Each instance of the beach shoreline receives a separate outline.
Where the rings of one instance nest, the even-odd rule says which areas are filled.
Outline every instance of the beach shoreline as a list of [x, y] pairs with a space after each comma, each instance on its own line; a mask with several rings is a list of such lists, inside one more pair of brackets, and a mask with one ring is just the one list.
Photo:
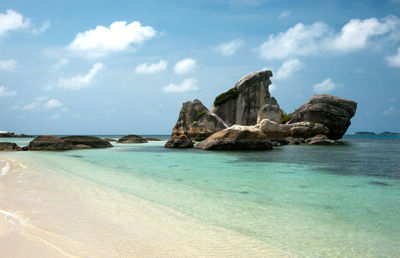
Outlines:
[[[25, 159], [20, 156], [14, 160], [12, 154], [5, 158], [1, 156], [2, 164], [10, 164], [9, 171], [0, 178], [1, 188], [3, 192], [0, 201], [0, 209], [5, 211], [1, 215], [7, 216], [15, 220], [16, 225], [12, 225], [5, 220], [1, 225], [1, 232], [11, 231], [7, 235], [1, 234], [0, 252], [13, 257], [38, 257], [39, 253], [41, 257], [72, 257], [76, 256], [89, 257], [154, 256], [172, 257], [195, 256], [226, 256], [235, 257], [252, 255], [271, 256], [288, 256], [282, 252], [273, 248], [268, 249], [260, 248], [260, 243], [243, 235], [228, 232], [224, 229], [210, 227], [167, 208], [159, 206], [146, 200], [122, 194], [95, 184], [51, 168], [52, 173], [40, 163], [36, 168], [32, 167], [32, 159]], [[24, 225], [10, 211], [15, 211], [27, 218]], [[22, 198], [28, 191], [37, 194], [36, 198]], [[63, 191], [57, 185], [60, 181], [65, 188], [70, 184], [75, 186]], [[28, 185], [20, 182], [26, 176]], [[9, 190], [10, 196], [4, 193]], [[7, 196], [6, 205], [4, 196]], [[33, 250], [30, 254], [27, 250]], [[43, 207], [37, 205], [42, 203]], [[70, 208], [75, 205], [75, 209]]]

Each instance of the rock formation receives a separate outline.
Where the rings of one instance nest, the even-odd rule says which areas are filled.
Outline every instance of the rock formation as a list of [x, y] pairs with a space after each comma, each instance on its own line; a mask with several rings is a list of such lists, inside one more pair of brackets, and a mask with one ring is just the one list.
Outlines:
[[111, 142], [115, 142], [118, 141], [112, 138], [104, 138], [105, 141]]
[[355, 114], [357, 106], [356, 102], [335, 96], [323, 94], [324, 95], [314, 95], [307, 103], [303, 105], [290, 115], [291, 117], [289, 124], [300, 122], [304, 122], [319, 123], [325, 125], [330, 131], [325, 135], [329, 138], [334, 140], [339, 139], [344, 135], [351, 123], [350, 120]]
[[17, 144], [10, 142], [0, 142], [0, 151], [22, 151], [22, 147], [21, 149]]
[[202, 141], [195, 146], [196, 149], [211, 150], [268, 150], [272, 149], [272, 145], [270, 141], [266, 138], [265, 134], [259, 129], [254, 126], [246, 126], [234, 125], [230, 127], [221, 131], [215, 133], [206, 139]]
[[192, 140], [184, 134], [183, 134], [178, 137], [179, 136], [175, 136], [169, 139], [165, 144], [165, 148], [193, 148], [194, 144]]
[[75, 147], [74, 146], [73, 144], [69, 142], [65, 142], [65, 141], [56, 136], [48, 135], [42, 135], [44, 136], [39, 136], [32, 140], [26, 148], [27, 149], [31, 151], [35, 151], [48, 150], [52, 151], [61, 150], [71, 150]]
[[281, 110], [275, 98], [271, 97], [268, 87], [271, 83], [272, 72], [268, 70], [247, 74], [237, 82], [235, 87], [216, 97], [211, 112], [198, 100], [184, 102], [178, 119], [172, 131], [171, 138], [164, 146], [176, 148], [193, 146], [192, 140], [201, 141], [195, 148], [199, 149], [222, 150], [234, 150], [271, 149], [271, 145], [278, 146], [289, 144], [298, 144], [306, 142], [310, 144], [338, 144], [336, 140], [342, 137], [350, 125], [350, 119], [356, 114], [357, 102], [330, 95], [315, 95], [305, 104], [292, 113], [288, 115]]
[[68, 136], [66, 137], [62, 137], [61, 139], [67, 143], [71, 143], [74, 147], [74, 149], [91, 148], [106, 148], [113, 147], [113, 145], [109, 143], [109, 142], [97, 137], [91, 136]]
[[110, 143], [97, 137], [89, 136], [71, 136], [59, 138], [60, 137], [49, 135], [42, 135], [44, 136], [39, 136], [30, 142], [28, 146], [24, 147], [25, 150], [35, 151], [46, 150], [50, 151], [65, 150], [90, 149], [93, 148], [102, 148], [113, 147]]
[[268, 117], [268, 113], [276, 113], [269, 111], [277, 104], [275, 99], [271, 98], [268, 87], [271, 83], [269, 78], [272, 77], [272, 72], [269, 70], [262, 71], [249, 74], [240, 79], [233, 88], [228, 91], [217, 96], [211, 111], [218, 116], [229, 126], [234, 124], [247, 125], [255, 125], [257, 122], [258, 111], [267, 104], [271, 105], [264, 108], [266, 110], [260, 114], [261, 121], [264, 118], [268, 118], [274, 121], [276, 117]]
[[183, 104], [179, 114], [178, 120], [173, 129], [172, 132], [171, 138], [176, 138], [183, 134], [195, 141], [199, 141], [204, 139], [216, 132], [227, 128], [227, 126], [223, 120], [213, 113], [208, 110], [197, 98], [193, 101], [188, 101]]
[[137, 135], [128, 135], [120, 138], [117, 142], [118, 143], [147, 143], [148, 141], [142, 137]]

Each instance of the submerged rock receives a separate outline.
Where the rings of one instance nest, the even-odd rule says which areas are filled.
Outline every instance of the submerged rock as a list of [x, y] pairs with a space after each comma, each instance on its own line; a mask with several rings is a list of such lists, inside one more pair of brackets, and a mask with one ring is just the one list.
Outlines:
[[65, 137], [60, 138], [65, 142], [73, 144], [74, 145], [74, 149], [83, 148], [87, 148], [83, 146], [76, 146], [79, 145], [85, 145], [90, 147], [91, 148], [106, 148], [113, 147], [113, 145], [109, 143], [109, 142], [98, 137], [90, 136], [69, 136]]
[[335, 142], [337, 141], [329, 139], [326, 135], [323, 135], [321, 134], [305, 140], [305, 142], [311, 145], [332, 145], [337, 143]]
[[188, 137], [185, 135], [180, 135], [179, 137], [177, 136], [174, 138], [169, 139], [165, 144], [165, 148], [193, 148], [194, 144], [192, 140]]
[[262, 131], [254, 126], [247, 126], [233, 125], [233, 126], [223, 130], [215, 133], [206, 139], [202, 141], [195, 146], [196, 149], [211, 150], [268, 150], [272, 149], [272, 145], [270, 141]]
[[344, 135], [351, 123], [350, 120], [355, 114], [357, 107], [357, 103], [354, 101], [326, 94], [314, 95], [307, 103], [303, 105], [294, 112], [290, 114], [291, 118], [289, 124], [300, 122], [306, 122], [317, 123], [325, 125], [329, 130], [327, 137], [334, 140], [339, 139]]
[[[267, 118], [272, 120], [276, 120], [276, 113], [271, 111], [273, 106], [278, 105], [275, 99], [270, 97], [268, 87], [271, 83], [269, 78], [273, 76], [271, 70], [265, 70], [263, 71], [251, 73], [241, 78], [232, 89], [217, 96], [211, 111], [218, 116], [229, 126], [234, 124], [247, 125], [255, 125], [257, 122], [257, 117], [260, 109], [269, 103], [272, 106], [265, 107], [264, 111], [260, 113], [260, 119]], [[273, 113], [272, 117], [268, 116]]]
[[23, 148], [32, 151], [51, 150], [49, 151], [66, 150], [72, 150], [74, 147], [73, 143], [67, 142], [56, 136], [48, 135], [43, 135], [37, 137], [33, 140], [30, 142], [28, 146]]
[[117, 142], [118, 143], [147, 143], [148, 141], [144, 138], [140, 136], [136, 135], [128, 135], [120, 138]]
[[183, 104], [179, 114], [178, 120], [173, 128], [171, 138], [184, 134], [193, 140], [198, 141], [202, 140], [206, 138], [216, 132], [227, 128], [227, 126], [223, 120], [215, 114], [207, 109], [197, 98], [193, 101], [188, 101]]
[[0, 142], [0, 151], [22, 151], [23, 149], [16, 144], [11, 142]]

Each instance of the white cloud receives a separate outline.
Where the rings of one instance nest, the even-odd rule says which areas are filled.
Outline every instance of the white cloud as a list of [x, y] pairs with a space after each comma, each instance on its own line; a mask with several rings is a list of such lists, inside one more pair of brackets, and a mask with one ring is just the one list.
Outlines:
[[282, 79], [288, 78], [289, 77], [296, 73], [298, 71], [302, 69], [304, 65], [302, 63], [299, 59], [289, 59], [291, 60], [286, 60], [280, 67], [277, 71], [276, 76], [275, 76], [277, 80]]
[[282, 20], [283, 19], [284, 19], [290, 16], [291, 15], [291, 11], [282, 11], [278, 17], [278, 19]]
[[17, 65], [17, 61], [13, 59], [8, 59], [10, 60], [0, 60], [0, 70], [3, 70], [10, 71], [15, 69]]
[[275, 35], [271, 34], [268, 39], [257, 49], [261, 57], [268, 60], [272, 59], [276, 59], [280, 60], [292, 57], [314, 55], [329, 52], [340, 52], [345, 53], [368, 47], [369, 42], [375, 40], [383, 39], [384, 35], [388, 39], [397, 39], [394, 35], [399, 33], [400, 21], [398, 17], [390, 15], [382, 19], [372, 18], [363, 20], [355, 19], [351, 20], [341, 28], [340, 32], [335, 34], [333, 29], [323, 22], [319, 22], [309, 25], [299, 23], [285, 31]]
[[59, 60], [59, 62], [54, 65], [54, 69], [57, 70], [58, 70], [63, 67], [67, 65], [68, 65], [69, 61], [68, 59], [64, 58], [63, 58]]
[[18, 105], [15, 105], [11, 107], [12, 109], [27, 110], [35, 110], [39, 108], [43, 102], [47, 100], [49, 98], [46, 96], [39, 96], [41, 97], [37, 97], [33, 102], [22, 106]]
[[320, 83], [315, 84], [313, 90], [314, 88], [314, 92], [320, 93], [327, 92], [334, 90], [336, 88], [336, 84], [333, 82], [331, 78], [328, 78], [326, 79]]
[[400, 46], [397, 50], [397, 54], [390, 56], [386, 57], [387, 62], [388, 66], [393, 67], [400, 67]]
[[75, 38], [68, 46], [69, 49], [75, 52], [82, 52], [90, 58], [104, 57], [111, 52], [114, 52], [126, 50], [131, 44], [139, 44], [155, 36], [157, 32], [150, 26], [142, 26], [141, 23], [136, 21], [128, 24], [126, 21], [116, 21], [111, 24], [109, 28], [102, 26], [98, 26], [94, 29], [83, 32], [77, 34]]
[[1, 13], [0, 14], [0, 36], [5, 34], [9, 31], [26, 28], [28, 27], [30, 23], [29, 19], [24, 18], [21, 14], [12, 10], [7, 10], [5, 14]]
[[236, 39], [229, 42], [223, 43], [219, 45], [216, 47], [215, 48], [216, 51], [224, 55], [229, 56], [233, 55], [239, 48], [243, 46], [243, 41], [239, 39]]
[[167, 67], [167, 62], [163, 60], [161, 60], [157, 63], [153, 63], [149, 64], [150, 63], [144, 63], [137, 66], [135, 70], [135, 74], [136, 73], [153, 74], [161, 71], [166, 69]]
[[194, 91], [198, 90], [197, 84], [198, 82], [198, 80], [193, 78], [187, 78], [180, 84], [170, 84], [164, 87], [163, 86], [163, 91], [166, 92], [181, 92]]
[[44, 108], [48, 109], [51, 108], [61, 107], [62, 105], [63, 104], [59, 101], [55, 99], [51, 99], [49, 100], [44, 104]]
[[77, 113], [70, 116], [73, 118], [81, 118], [82, 117], [80, 113]]
[[3, 97], [11, 97], [16, 96], [17, 92], [14, 90], [7, 90], [6, 87], [0, 85], [0, 98]]
[[262, 58], [267, 59], [284, 59], [293, 56], [303, 56], [315, 53], [319, 50], [321, 44], [327, 44], [324, 42], [331, 33], [331, 29], [325, 24], [321, 22], [318, 22], [311, 25], [305, 25], [301, 23], [296, 24], [294, 27], [289, 28], [286, 32], [275, 35], [270, 35], [267, 41], [262, 44], [259, 49]]
[[71, 78], [66, 79], [64, 78], [60, 78], [58, 83], [58, 87], [68, 90], [76, 90], [84, 88], [91, 84], [94, 79], [99, 72], [104, 69], [104, 65], [101, 63], [95, 63], [88, 73], [89, 74], [83, 75], [78, 75]]
[[195, 60], [191, 58], [187, 58], [179, 61], [175, 64], [174, 69], [175, 73], [180, 74], [184, 74], [189, 72], [195, 68], [196, 64], [196, 60]]
[[32, 30], [32, 34], [34, 35], [38, 35], [44, 33], [50, 26], [50, 21], [48, 20], [44, 22], [41, 26], [37, 28], [33, 28]]
[[369, 40], [373, 37], [385, 34], [396, 29], [400, 24], [400, 20], [395, 16], [388, 16], [380, 20], [376, 18], [371, 18], [363, 20], [353, 19], [343, 26], [340, 33], [336, 36], [332, 44], [332, 48], [344, 51], [348, 51], [365, 48]]

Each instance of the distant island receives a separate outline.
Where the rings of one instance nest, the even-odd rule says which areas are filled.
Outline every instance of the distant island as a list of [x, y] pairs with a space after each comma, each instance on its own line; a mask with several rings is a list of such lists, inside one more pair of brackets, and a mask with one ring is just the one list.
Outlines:
[[353, 134], [351, 135], [379, 135], [386, 136], [384, 135], [390, 136], [394, 136], [392, 135], [399, 136], [400, 136], [400, 133], [396, 132], [392, 132], [386, 131], [379, 133], [372, 132], [366, 131], [359, 131], [361, 132], [356, 132]]

